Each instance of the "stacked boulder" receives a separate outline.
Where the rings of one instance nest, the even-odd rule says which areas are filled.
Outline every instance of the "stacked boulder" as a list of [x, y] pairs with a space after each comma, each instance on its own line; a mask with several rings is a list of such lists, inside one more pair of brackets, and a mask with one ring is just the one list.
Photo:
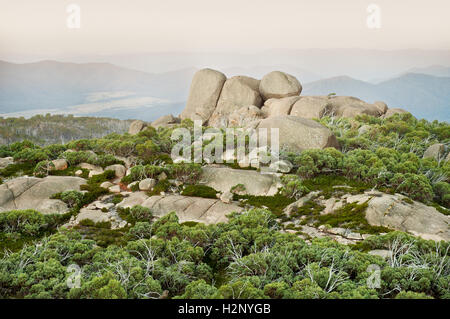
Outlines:
[[202, 69], [195, 74], [192, 81], [186, 107], [180, 115], [181, 119], [201, 120], [202, 124], [220, 128], [239, 126], [245, 127], [261, 119], [290, 115], [306, 119], [320, 118], [326, 115], [341, 117], [354, 117], [358, 115], [365, 114], [378, 117], [383, 116], [389, 117], [396, 113], [403, 113], [407, 111], [399, 109], [393, 109], [389, 112], [387, 105], [383, 102], [378, 101], [371, 104], [354, 97], [346, 96], [300, 96], [303, 87], [294, 76], [278, 71], [274, 71], [267, 74], [260, 80], [245, 76], [234, 76], [228, 79], [223, 73], [210, 69]]
[[180, 119], [200, 120], [202, 124], [219, 128], [233, 127], [279, 129], [281, 147], [298, 151], [306, 149], [332, 147], [339, 148], [339, 144], [330, 130], [313, 120], [328, 115], [340, 117], [352, 117], [362, 114], [366, 114], [374, 116], [383, 116], [388, 110], [387, 105], [382, 102], [368, 103], [354, 97], [340, 96], [300, 96], [303, 87], [294, 76], [278, 71], [274, 71], [267, 74], [260, 80], [245, 76], [235, 76], [227, 79], [223, 73], [210, 69], [202, 69], [194, 75], [191, 85], [188, 100], [185, 108], [180, 115]]

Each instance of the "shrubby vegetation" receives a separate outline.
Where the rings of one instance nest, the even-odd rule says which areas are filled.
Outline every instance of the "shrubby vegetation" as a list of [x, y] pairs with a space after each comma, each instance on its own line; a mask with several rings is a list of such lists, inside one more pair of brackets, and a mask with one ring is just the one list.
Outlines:
[[[336, 135], [342, 147], [342, 152], [332, 148], [321, 150], [308, 150], [298, 154], [287, 153], [283, 155], [293, 163], [297, 174], [303, 179], [306, 187], [308, 179], [324, 175], [332, 175], [345, 177], [349, 181], [358, 181], [387, 192], [396, 192], [404, 194], [413, 199], [427, 203], [436, 202], [445, 207], [449, 208], [450, 187], [450, 162], [443, 159], [439, 161], [429, 158], [422, 158], [427, 147], [435, 143], [450, 144], [450, 130], [447, 123], [431, 122], [416, 119], [409, 114], [402, 114], [386, 119], [364, 116], [360, 116], [355, 119], [347, 118], [337, 118], [324, 117], [319, 121], [330, 128]], [[360, 135], [358, 129], [364, 125], [369, 125], [370, 129]]]
[[[450, 131], [447, 123], [419, 121], [407, 114], [384, 119], [364, 116], [353, 119], [322, 118], [320, 122], [329, 127], [336, 135], [343, 149], [308, 150], [299, 154], [281, 154], [295, 165], [293, 171], [282, 178], [284, 187], [274, 196], [253, 196], [245, 194], [245, 187], [238, 185], [232, 188], [233, 197], [247, 210], [241, 214], [232, 214], [227, 224], [207, 225], [192, 223], [180, 223], [173, 212], [157, 220], [148, 208], [138, 206], [118, 210], [119, 216], [131, 224], [121, 229], [110, 229], [111, 224], [84, 222], [70, 230], [56, 229], [80, 209], [110, 191], [100, 187], [101, 183], [115, 178], [115, 172], [109, 170], [89, 178], [81, 190], [86, 192], [69, 191], [53, 195], [71, 207], [71, 213], [62, 216], [44, 215], [34, 211], [0, 213], [0, 242], [3, 255], [0, 260], [0, 298], [343, 298], [450, 298], [450, 280], [449, 243], [425, 241], [406, 234], [369, 226], [364, 217], [365, 204], [351, 204], [343, 207], [335, 214], [319, 215], [323, 208], [311, 200], [286, 217], [283, 213], [284, 208], [306, 194], [319, 190], [324, 198], [346, 193], [356, 194], [374, 188], [388, 193], [399, 192], [434, 206], [444, 214], [450, 207], [450, 162], [422, 158], [425, 148], [437, 142], [449, 145]], [[0, 157], [13, 156], [17, 163], [0, 170], [0, 178], [7, 179], [22, 174], [44, 176], [48, 174], [73, 175], [81, 162], [103, 167], [122, 162], [124, 156], [132, 165], [131, 173], [122, 179], [120, 187], [148, 178], [158, 179], [157, 185], [147, 195], [154, 195], [173, 190], [175, 178], [179, 183], [174, 187], [184, 195], [216, 198], [217, 190], [198, 184], [202, 164], [173, 163], [169, 156], [175, 142], [170, 139], [173, 128], [148, 128], [134, 136], [113, 133], [101, 138], [84, 138], [66, 143], [43, 146], [34, 138], [0, 146]], [[314, 239], [307, 243], [294, 234], [282, 233], [276, 217], [282, 221], [299, 216], [305, 217], [301, 223], [346, 227], [370, 234], [388, 232], [384, 236], [374, 235], [354, 246], [344, 246], [328, 239]], [[69, 288], [65, 282], [71, 274], [66, 268], [74, 263], [82, 268], [81, 288]], [[381, 287], [377, 289], [367, 287], [368, 265], [379, 265], [381, 270]], [[51, 160], [65, 158], [70, 167], [63, 171], [51, 171]], [[394, 252], [387, 260], [366, 253], [372, 249], [389, 249]], [[179, 126], [192, 131], [192, 121], [184, 121]], [[122, 201], [122, 195], [114, 195], [113, 203]], [[364, 124], [370, 128], [360, 134], [358, 130]], [[87, 178], [87, 171], [83, 169], [83, 177]]]
[[70, 214], [58, 215], [60, 214], [42, 214], [34, 210], [14, 210], [12, 211], [0, 213], [0, 256], [3, 255], [6, 250], [15, 250], [20, 249], [23, 244], [37, 240], [56, 231], [57, 226], [68, 220]]
[[[129, 239], [105, 246], [97, 246], [99, 239], [83, 239], [77, 230], [63, 231], [43, 239], [37, 244], [28, 245], [18, 252], [7, 254], [0, 260], [0, 297], [35, 298], [274, 298], [450, 298], [450, 270], [449, 243], [420, 240], [404, 233], [395, 232], [382, 236], [372, 236], [353, 248], [326, 239], [314, 240], [309, 245], [293, 234], [280, 233], [272, 214], [268, 210], [255, 209], [231, 216], [229, 223], [206, 226], [202, 224], [180, 225], [174, 212], [154, 221], [150, 218], [146, 211], [138, 207], [126, 212], [134, 215], [135, 223], [122, 237]], [[67, 271], [67, 266], [75, 264], [82, 268], [80, 288], [68, 288], [66, 281], [72, 273]], [[381, 287], [377, 289], [368, 287], [367, 279], [371, 274], [368, 265], [378, 265], [381, 270]], [[368, 249], [375, 249], [391, 248], [394, 254], [387, 260], [364, 253]]]

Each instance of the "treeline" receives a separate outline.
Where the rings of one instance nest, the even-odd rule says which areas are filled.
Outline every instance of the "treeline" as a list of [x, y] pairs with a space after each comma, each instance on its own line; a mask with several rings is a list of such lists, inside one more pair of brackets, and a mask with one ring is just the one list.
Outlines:
[[113, 133], [123, 133], [127, 131], [131, 122], [117, 119], [108, 118], [86, 117], [76, 117], [72, 115], [53, 115], [47, 114], [45, 115], [36, 115], [28, 119], [23, 117], [17, 118], [6, 118], [0, 117], [0, 144], [9, 144], [24, 140], [29, 140], [39, 145], [60, 144], [64, 144], [72, 140], [88, 138], [98, 138]]

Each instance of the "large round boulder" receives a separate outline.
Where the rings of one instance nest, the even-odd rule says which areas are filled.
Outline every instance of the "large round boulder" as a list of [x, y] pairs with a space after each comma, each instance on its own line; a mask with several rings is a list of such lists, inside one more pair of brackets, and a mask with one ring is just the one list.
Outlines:
[[140, 120], [134, 120], [130, 125], [128, 133], [131, 135], [135, 135], [142, 131], [146, 126], [146, 123]]
[[191, 83], [188, 100], [185, 108], [180, 115], [180, 119], [202, 120], [203, 123], [207, 121], [215, 110], [217, 103], [227, 77], [222, 73], [218, 71], [210, 69], [203, 69], [195, 73]]
[[388, 108], [387, 104], [384, 102], [380, 101], [376, 101], [373, 103], [377, 108], [378, 106], [378, 108], [382, 114], [385, 114], [387, 112]]
[[310, 119], [318, 118], [319, 119], [326, 114], [331, 113], [332, 107], [331, 103], [327, 97], [323, 96], [302, 96], [296, 101], [292, 107], [290, 114], [291, 115], [300, 117]]
[[293, 76], [283, 72], [278, 71], [274, 71], [267, 74], [263, 77], [259, 86], [259, 90], [265, 101], [266, 100], [272, 98], [280, 98], [299, 95], [302, 91], [302, 87], [299, 81]]
[[227, 127], [229, 115], [238, 110], [242, 107], [245, 106], [253, 105], [259, 108], [262, 104], [262, 99], [258, 90], [259, 84], [259, 80], [250, 77], [242, 76], [236, 76], [226, 80], [224, 85], [216, 107], [208, 123], [210, 126], [217, 127]]
[[266, 117], [273, 117], [283, 115], [289, 115], [293, 106], [300, 98], [299, 96], [292, 96], [290, 97], [281, 98], [279, 99], [273, 98], [265, 101], [264, 105], [261, 110], [265, 113]]
[[267, 128], [267, 139], [271, 146], [275, 142], [271, 140], [272, 133], [271, 132], [272, 129], [279, 129], [279, 143], [280, 149], [282, 148], [294, 151], [302, 151], [308, 149], [322, 149], [328, 147], [332, 147], [339, 148], [339, 144], [335, 136], [329, 129], [313, 120], [298, 117], [296, 116], [287, 115], [269, 118], [260, 121], [257, 127], [258, 134], [263, 133], [258, 129]]
[[442, 159], [445, 151], [445, 145], [441, 143], [437, 143], [428, 147], [424, 153], [423, 158], [433, 158], [437, 160]]
[[176, 117], [175, 117], [171, 114], [163, 116], [162, 116], [157, 119], [151, 123], [151, 126], [155, 128], [164, 127], [170, 127], [180, 123], [180, 119]]
[[399, 108], [389, 108], [384, 115], [384, 118], [388, 118], [391, 117], [396, 114], [402, 114], [409, 113], [409, 112], [403, 109]]

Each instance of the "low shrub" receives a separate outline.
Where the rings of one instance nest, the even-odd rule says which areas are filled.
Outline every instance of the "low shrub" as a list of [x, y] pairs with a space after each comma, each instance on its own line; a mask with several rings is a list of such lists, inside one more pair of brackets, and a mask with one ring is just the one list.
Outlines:
[[187, 185], [183, 190], [180, 195], [198, 197], [207, 198], [211, 198], [215, 199], [217, 198], [216, 194], [218, 193], [214, 188], [204, 185], [200, 185], [196, 184], [198, 185]]

